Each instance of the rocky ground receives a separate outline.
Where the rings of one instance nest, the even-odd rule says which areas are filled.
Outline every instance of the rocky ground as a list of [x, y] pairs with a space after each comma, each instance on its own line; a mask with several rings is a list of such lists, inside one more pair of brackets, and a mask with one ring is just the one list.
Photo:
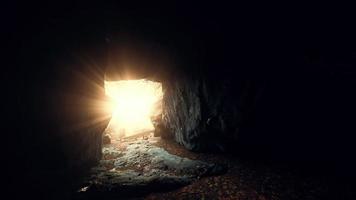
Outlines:
[[244, 161], [228, 155], [195, 153], [188, 151], [174, 142], [150, 136], [148, 137], [132, 138], [128, 140], [115, 141], [103, 147], [103, 158], [99, 165], [92, 169], [88, 177], [74, 195], [75, 199], [256, 199], [260, 200], [275, 199], [353, 199], [352, 188], [340, 192], [339, 188], [331, 188], [329, 179], [310, 176], [301, 176], [297, 172], [265, 164]]
[[104, 146], [103, 151], [103, 158], [98, 166], [92, 169], [89, 176], [84, 182], [81, 188], [76, 195], [78, 199], [97, 198], [122, 198], [141, 197], [149, 194], [153, 192], [161, 192], [168, 191], [182, 187], [190, 184], [202, 177], [216, 175], [225, 173], [227, 168], [225, 166], [179, 156], [169, 153], [163, 148], [158, 146], [160, 139], [150, 135], [145, 137], [133, 138], [119, 141], [113, 140], [113, 142]]

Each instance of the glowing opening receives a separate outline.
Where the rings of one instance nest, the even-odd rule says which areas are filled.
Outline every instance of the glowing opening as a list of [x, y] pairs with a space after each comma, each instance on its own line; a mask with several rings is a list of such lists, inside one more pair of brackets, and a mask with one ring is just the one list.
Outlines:
[[143, 79], [139, 80], [106, 81], [105, 82], [105, 92], [107, 96], [111, 98], [113, 103], [112, 110], [112, 117], [107, 128], [106, 132], [117, 138], [127, 137], [145, 132], [149, 132], [155, 130], [151, 119], [159, 117], [162, 111], [162, 96], [163, 96], [161, 83], [151, 81]]

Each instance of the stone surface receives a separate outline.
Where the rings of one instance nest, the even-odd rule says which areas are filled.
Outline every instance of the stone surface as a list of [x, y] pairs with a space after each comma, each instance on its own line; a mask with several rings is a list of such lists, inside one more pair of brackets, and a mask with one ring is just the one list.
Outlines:
[[171, 154], [162, 148], [158, 147], [154, 145], [156, 141], [153, 137], [149, 139], [142, 139], [131, 141], [122, 141], [119, 145], [117, 142], [110, 145], [106, 145], [103, 149], [103, 158], [100, 162], [100, 165], [92, 169], [90, 177], [78, 192], [78, 196], [93, 195], [91, 194], [102, 195], [121, 195], [121, 197], [126, 195], [133, 196], [146, 194], [152, 192], [171, 190], [191, 183], [196, 179], [200, 177], [224, 173], [227, 169], [216, 164], [212, 164], [198, 160], [194, 160]]
[[110, 144], [111, 142], [111, 136], [109, 134], [105, 134], [103, 137], [103, 144]]
[[179, 143], [184, 145], [187, 149], [199, 151], [208, 149], [211, 150], [226, 151], [230, 142], [236, 142], [239, 136], [240, 131], [247, 123], [253, 112], [256, 95], [253, 85], [248, 82], [241, 82], [241, 84], [235, 84], [232, 86], [228, 80], [219, 81], [205, 77], [193, 76], [182, 76], [182, 77], [170, 80], [164, 83], [163, 116], [163, 123], [171, 133], [163, 137], [172, 137]]

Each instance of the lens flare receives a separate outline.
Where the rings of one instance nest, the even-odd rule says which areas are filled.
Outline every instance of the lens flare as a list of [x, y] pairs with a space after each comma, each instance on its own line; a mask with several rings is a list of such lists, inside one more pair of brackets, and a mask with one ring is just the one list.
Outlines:
[[111, 81], [105, 81], [105, 89], [106, 95], [110, 97], [113, 103], [112, 110], [112, 118], [107, 129], [110, 134], [119, 137], [126, 137], [147, 131], [153, 131], [154, 129], [151, 118], [160, 114], [162, 107], [162, 88], [161, 83], [140, 79], [142, 80], [133, 80]]

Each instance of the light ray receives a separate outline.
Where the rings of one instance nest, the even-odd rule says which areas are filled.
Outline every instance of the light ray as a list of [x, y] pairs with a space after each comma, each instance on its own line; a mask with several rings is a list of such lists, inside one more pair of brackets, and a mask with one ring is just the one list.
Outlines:
[[105, 81], [105, 89], [106, 95], [112, 98], [115, 103], [112, 112], [112, 118], [108, 127], [111, 130], [111, 134], [121, 137], [126, 136], [131, 136], [146, 131], [154, 130], [151, 118], [152, 117], [161, 113], [162, 87], [160, 83], [142, 79], [140, 80], [109, 81]]

